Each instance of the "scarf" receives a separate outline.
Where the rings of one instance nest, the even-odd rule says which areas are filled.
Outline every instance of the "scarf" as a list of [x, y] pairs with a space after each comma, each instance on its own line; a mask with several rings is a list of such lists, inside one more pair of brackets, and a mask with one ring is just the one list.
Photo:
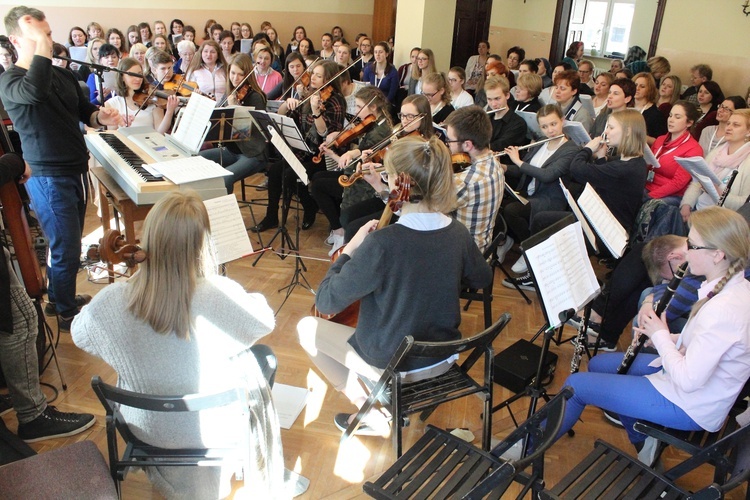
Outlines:
[[716, 152], [711, 165], [715, 169], [736, 169], [750, 154], [750, 143], [747, 142], [732, 154], [728, 153], [729, 144], [725, 143], [716, 148]]

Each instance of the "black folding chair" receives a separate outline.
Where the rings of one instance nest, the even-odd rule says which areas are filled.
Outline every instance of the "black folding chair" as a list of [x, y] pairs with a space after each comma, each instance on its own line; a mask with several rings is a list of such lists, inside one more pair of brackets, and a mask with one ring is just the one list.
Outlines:
[[[391, 359], [378, 382], [373, 387], [367, 400], [342, 436], [342, 442], [355, 433], [365, 415], [378, 403], [389, 408], [393, 418], [392, 427], [393, 446], [397, 456], [401, 456], [402, 449], [401, 427], [409, 423], [408, 415], [422, 411], [421, 419], [425, 420], [437, 406], [443, 403], [473, 394], [478, 394], [484, 400], [483, 447], [488, 451], [490, 445], [493, 372], [493, 350], [492, 343], [512, 318], [509, 313], [504, 313], [496, 323], [482, 332], [467, 339], [444, 342], [418, 342], [408, 335], [402, 342]], [[432, 378], [412, 383], [405, 384], [402, 380], [402, 372], [407, 358], [423, 358], [446, 359], [455, 354], [465, 353], [470, 351], [469, 355], [461, 365], [454, 364], [447, 372]], [[468, 372], [482, 355], [484, 355], [484, 376], [481, 383], [474, 380]]]
[[[374, 498], [387, 499], [502, 498], [514, 480], [523, 486], [518, 498], [523, 498], [530, 489], [537, 491], [543, 487], [544, 453], [553, 443], [561, 425], [567, 399], [572, 395], [572, 389], [566, 388], [495, 447], [490, 453], [480, 450], [459, 438], [429, 425], [425, 435], [374, 482], [366, 482], [363, 487], [365, 492]], [[533, 449], [517, 460], [505, 460], [500, 457], [519, 442], [531, 441]], [[532, 465], [532, 474], [525, 474], [524, 470]]]

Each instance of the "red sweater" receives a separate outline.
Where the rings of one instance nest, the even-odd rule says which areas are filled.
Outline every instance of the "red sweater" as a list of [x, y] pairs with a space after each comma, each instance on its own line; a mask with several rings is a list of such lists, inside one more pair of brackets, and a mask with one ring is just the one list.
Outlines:
[[703, 156], [702, 146], [687, 131], [674, 141], [670, 141], [671, 134], [666, 134], [657, 138], [651, 148], [659, 162], [661, 167], [654, 170], [654, 180], [646, 183], [646, 189], [650, 198], [655, 199], [671, 196], [682, 196], [691, 180], [691, 175], [677, 164], [674, 157], [686, 157]]

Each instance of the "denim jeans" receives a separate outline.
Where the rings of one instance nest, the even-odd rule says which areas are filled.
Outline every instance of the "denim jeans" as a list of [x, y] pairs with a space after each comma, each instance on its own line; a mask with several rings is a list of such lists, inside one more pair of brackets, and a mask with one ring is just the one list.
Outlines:
[[[41, 390], [39, 380], [39, 370], [36, 343], [38, 330], [37, 313], [31, 300], [22, 287], [18, 286], [13, 286], [10, 291], [11, 297], [11, 313], [13, 320], [13, 333], [0, 331], [0, 365], [2, 369], [19, 423], [27, 423], [33, 420], [43, 412], [46, 407], [46, 399]], [[11, 281], [16, 280], [15, 275], [11, 273]]]
[[635, 444], [644, 441], [646, 436], [633, 430], [634, 423], [640, 419], [680, 430], [701, 430], [700, 426], [696, 423], [680, 408], [660, 394], [644, 375], [654, 373], [662, 369], [647, 366], [657, 355], [641, 353], [637, 356], [627, 375], [615, 374], [623, 358], [623, 353], [604, 353], [596, 356], [589, 361], [589, 371], [570, 375], [565, 384], [573, 388], [574, 394], [567, 404], [561, 429], [558, 438], [572, 428], [587, 405], [593, 405], [618, 414], [631, 442]]
[[207, 159], [214, 161], [220, 164], [233, 174], [224, 177], [227, 193], [232, 194], [235, 183], [249, 176], [262, 171], [265, 169], [266, 163], [262, 156], [254, 157], [248, 157], [242, 154], [235, 154], [225, 147], [201, 151], [200, 155]]
[[50, 301], [56, 304], [57, 312], [61, 317], [70, 318], [78, 312], [75, 301], [76, 289], [76, 278], [80, 263], [82, 233], [86, 206], [84, 175], [73, 176], [45, 177], [39, 176], [30, 178], [26, 185], [32, 202], [33, 207], [42, 229], [49, 241], [49, 253], [47, 270], [48, 282], [48, 296]]

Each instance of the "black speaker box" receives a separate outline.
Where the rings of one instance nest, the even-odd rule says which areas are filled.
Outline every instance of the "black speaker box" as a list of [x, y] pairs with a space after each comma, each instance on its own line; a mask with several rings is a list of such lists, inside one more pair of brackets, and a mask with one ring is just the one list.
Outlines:
[[[527, 386], [531, 384], [535, 375], [542, 352], [542, 347], [526, 340], [521, 339], [495, 356], [493, 361], [494, 367], [494, 382], [516, 393], [522, 392]], [[554, 376], [558, 355], [552, 352], [547, 352], [542, 372], [543, 385], [549, 384]]]

